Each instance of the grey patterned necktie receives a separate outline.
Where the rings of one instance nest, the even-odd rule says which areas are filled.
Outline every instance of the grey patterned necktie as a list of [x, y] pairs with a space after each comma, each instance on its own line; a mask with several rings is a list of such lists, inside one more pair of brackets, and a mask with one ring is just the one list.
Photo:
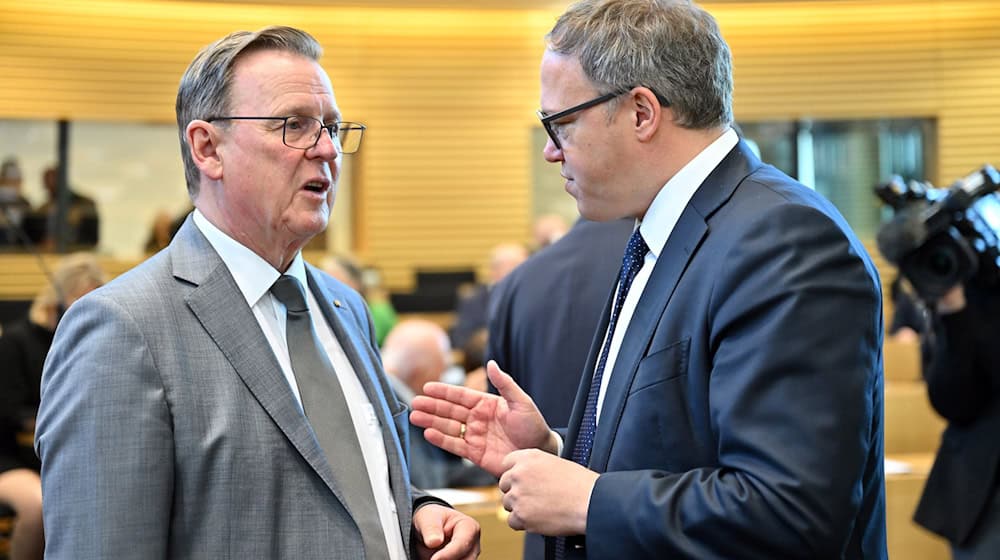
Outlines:
[[326, 456], [346, 502], [346, 506], [361, 532], [366, 559], [389, 559], [388, 550], [357, 433], [339, 381], [330, 360], [322, 349], [307, 307], [303, 288], [297, 279], [288, 275], [282, 275], [269, 290], [287, 308], [286, 335], [291, 365], [306, 416]]

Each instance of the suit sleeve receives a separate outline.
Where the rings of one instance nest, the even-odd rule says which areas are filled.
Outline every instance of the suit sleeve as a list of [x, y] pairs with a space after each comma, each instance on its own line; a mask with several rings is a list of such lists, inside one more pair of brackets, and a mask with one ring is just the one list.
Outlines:
[[95, 293], [76, 302], [61, 322], [44, 370], [35, 446], [42, 460], [42, 479], [47, 558], [118, 558], [153, 559], [166, 557], [173, 491], [173, 445], [171, 419], [162, 384], [144, 335], [128, 311], [112, 300]]
[[709, 332], [690, 334], [707, 338], [705, 349], [710, 371], [687, 374], [708, 376], [708, 406], [712, 428], [717, 463], [682, 472], [651, 470], [604, 473], [598, 479], [591, 498], [587, 523], [587, 546], [590, 557], [749, 558], [839, 558], [862, 502], [862, 479], [880, 477], [882, 462], [871, 458], [874, 445], [881, 449], [881, 293], [873, 271], [829, 217], [810, 207], [785, 204], [753, 218], [713, 260], [720, 263], [715, 278], [686, 280], [714, 282], [707, 306]]

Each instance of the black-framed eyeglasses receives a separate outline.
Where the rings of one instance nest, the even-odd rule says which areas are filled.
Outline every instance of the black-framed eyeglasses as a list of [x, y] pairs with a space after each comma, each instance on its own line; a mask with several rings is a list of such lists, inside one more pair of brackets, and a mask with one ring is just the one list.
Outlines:
[[337, 122], [326, 124], [314, 117], [298, 116], [271, 117], [259, 116], [225, 116], [204, 119], [208, 122], [228, 120], [278, 120], [283, 121], [283, 143], [290, 148], [307, 150], [317, 145], [320, 139], [323, 129], [327, 130], [332, 140], [337, 143], [339, 152], [345, 154], [355, 153], [359, 149], [366, 126], [360, 123], [350, 122]]
[[[635, 86], [631, 86], [605, 94], [599, 96], [559, 112], [549, 115], [540, 110], [536, 113], [543, 127], [557, 149], [562, 150], [560, 139], [562, 129], [559, 124], [555, 122], [577, 112], [605, 103], [632, 90]], [[669, 101], [658, 94], [654, 90], [654, 94], [661, 105], [665, 107], [670, 106]]]

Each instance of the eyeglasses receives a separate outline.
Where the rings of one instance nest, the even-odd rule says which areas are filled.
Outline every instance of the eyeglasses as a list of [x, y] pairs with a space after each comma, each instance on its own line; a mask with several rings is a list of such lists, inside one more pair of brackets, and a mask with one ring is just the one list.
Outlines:
[[317, 145], [321, 136], [323, 129], [327, 130], [332, 140], [337, 144], [339, 152], [345, 154], [355, 153], [359, 148], [366, 126], [360, 123], [348, 122], [337, 122], [325, 124], [317, 118], [301, 116], [269, 117], [243, 116], [228, 116], [207, 118], [207, 122], [230, 120], [278, 120], [283, 121], [283, 143], [287, 146], [294, 149], [307, 150]]
[[[560, 139], [563, 134], [563, 129], [560, 123], [553, 122], [575, 113], [607, 102], [634, 89], [635, 86], [631, 86], [599, 96], [590, 100], [551, 115], [547, 115], [539, 109], [536, 113], [540, 120], [543, 127], [557, 149], [562, 150]], [[660, 104], [665, 107], [670, 106], [670, 102], [655, 92], [653, 92]]]

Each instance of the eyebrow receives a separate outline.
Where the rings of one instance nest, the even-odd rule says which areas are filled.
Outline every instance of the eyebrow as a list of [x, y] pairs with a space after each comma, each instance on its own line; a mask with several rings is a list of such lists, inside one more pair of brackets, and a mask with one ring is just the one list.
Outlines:
[[331, 111], [329, 120], [326, 115], [317, 117], [313, 109], [314, 108], [306, 108], [300, 105], [287, 108], [281, 110], [281, 116], [297, 116], [317, 118], [325, 124], [332, 122], [339, 122], [342, 120], [342, 116], [339, 111]]

